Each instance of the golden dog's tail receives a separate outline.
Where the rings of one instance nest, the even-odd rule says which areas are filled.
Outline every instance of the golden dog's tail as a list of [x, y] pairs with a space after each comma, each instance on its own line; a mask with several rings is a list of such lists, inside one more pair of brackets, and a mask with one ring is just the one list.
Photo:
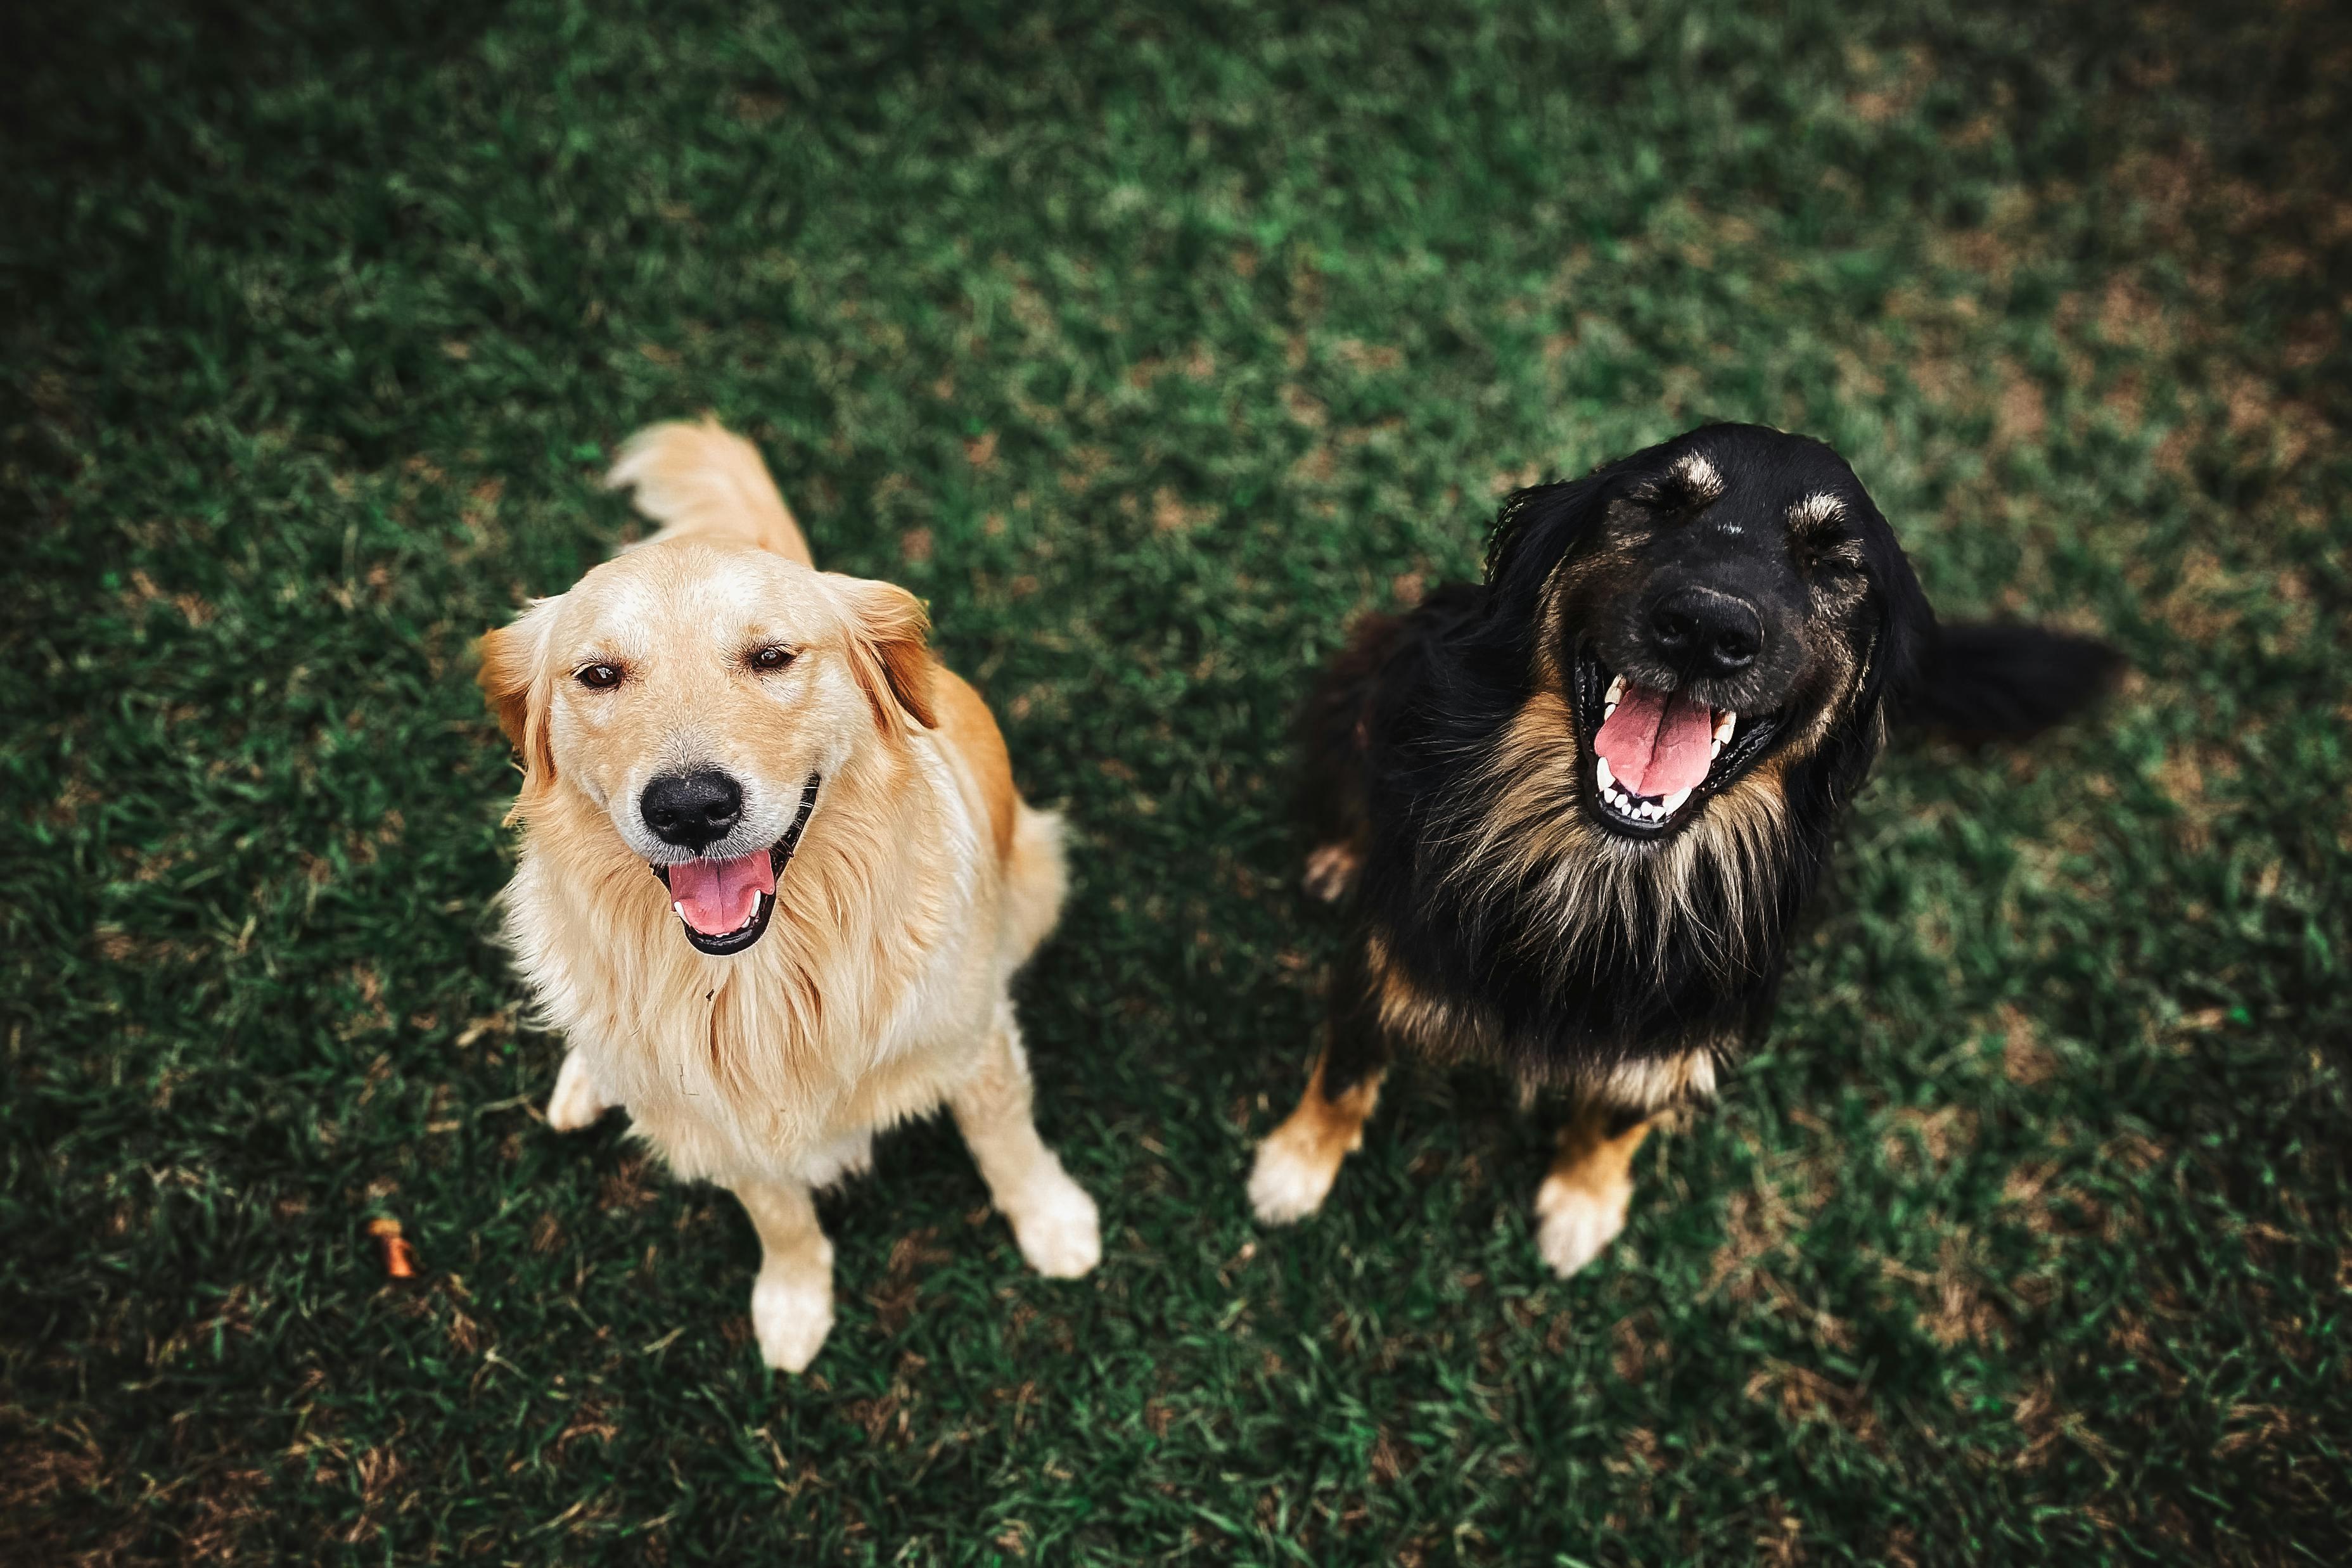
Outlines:
[[625, 444], [605, 482], [614, 489], [635, 488], [634, 504], [648, 518], [663, 525], [655, 540], [706, 532], [741, 540], [814, 567], [810, 548], [758, 452], [749, 441], [724, 429], [712, 416], [699, 423], [668, 422], [642, 428]]
[[1024, 801], [1016, 803], [1013, 839], [1006, 864], [1003, 952], [1013, 968], [1026, 961], [1055, 926], [1067, 890], [1067, 874], [1063, 842], [1063, 821], [1057, 814], [1038, 810]]

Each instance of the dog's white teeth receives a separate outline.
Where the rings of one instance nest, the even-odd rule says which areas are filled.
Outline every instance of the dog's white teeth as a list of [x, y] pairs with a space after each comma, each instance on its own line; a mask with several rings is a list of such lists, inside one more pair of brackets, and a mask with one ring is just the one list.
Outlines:
[[1622, 699], [1626, 683], [1624, 678], [1622, 674], [1613, 678], [1604, 695], [1604, 708], [1612, 711]]
[[1720, 757], [1723, 747], [1723, 741], [1719, 739], [1711, 740], [1710, 760]]
[[673, 901], [673, 911], [681, 921], [686, 920], [682, 901]]
[[1606, 758], [1599, 758], [1596, 762], [1596, 776], [1601, 789], [1605, 792], [1615, 790], [1618, 787], [1613, 773]]
[[1686, 788], [1676, 791], [1664, 798], [1662, 814], [1670, 815], [1680, 809], [1690, 798], [1693, 789]]
[[1736, 727], [1738, 714], [1736, 710], [1724, 709], [1718, 711], [1712, 733], [1714, 741], [1717, 748], [1730, 740]]
[[1604, 705], [1604, 723], [1612, 716], [1618, 705], [1614, 702], [1609, 702]]

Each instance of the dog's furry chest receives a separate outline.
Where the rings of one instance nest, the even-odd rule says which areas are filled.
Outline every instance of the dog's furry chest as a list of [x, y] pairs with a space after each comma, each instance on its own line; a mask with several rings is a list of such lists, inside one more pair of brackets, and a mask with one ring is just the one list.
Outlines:
[[1670, 961], [1664, 971], [1650, 967], [1657, 956], [1636, 956], [1620, 935], [1599, 937], [1618, 951], [1584, 951], [1573, 937], [1533, 921], [1481, 929], [1441, 916], [1375, 926], [1369, 941], [1381, 1022], [1391, 1038], [1439, 1061], [1477, 1061], [1496, 1067], [1525, 1087], [1593, 1090], [1616, 1083], [1611, 1100], [1661, 1103], [1710, 1088], [1714, 1063], [1738, 1047], [1770, 990], [1767, 976], [1701, 974], [1701, 967]]
[[780, 890], [778, 914], [760, 946], [732, 957], [707, 958], [682, 943], [654, 890], [561, 873], [528, 851], [509, 894], [509, 938], [545, 1022], [586, 1054], [605, 1091], [680, 1176], [723, 1180], [804, 1172], [847, 1141], [930, 1111], [971, 1071], [996, 1002], [993, 889], [967, 853], [925, 866], [898, 865], [887, 889], [846, 885], [820, 854], [794, 863]]
[[1776, 865], [1754, 857], [1727, 859], [1706, 838], [1690, 834], [1670, 845], [1628, 849], [1606, 839], [1577, 815], [1567, 796], [1571, 785], [1539, 757], [1518, 764], [1459, 771], [1437, 787], [1407, 789], [1396, 775], [1375, 782], [1360, 907], [1372, 936], [1383, 1022], [1392, 1034], [1440, 1058], [1486, 1061], [1529, 1085], [1603, 1089], [1612, 1100], [1652, 1103], [1706, 1092], [1714, 1062], [1761, 1029], [1782, 961], [1792, 893]]
[[847, 977], [787, 973], [725, 983], [644, 1012], [632, 1041], [614, 1048], [615, 1088], [641, 1133], [684, 1175], [715, 1175], [752, 1164], [798, 1170], [845, 1141], [930, 1113], [964, 1077], [987, 1030], [991, 996], [985, 967], [953, 946], [933, 950], [906, 974], [813, 1016], [808, 998], [845, 996]]

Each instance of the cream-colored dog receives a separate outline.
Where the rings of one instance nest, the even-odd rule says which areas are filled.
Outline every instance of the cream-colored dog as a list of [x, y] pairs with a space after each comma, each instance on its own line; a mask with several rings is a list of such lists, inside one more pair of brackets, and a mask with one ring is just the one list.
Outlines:
[[866, 1166], [875, 1132], [948, 1104], [1027, 1261], [1050, 1277], [1085, 1274], [1099, 1259], [1097, 1208], [1041, 1141], [1008, 984], [1055, 921], [1065, 887], [1058, 821], [1019, 799], [998, 728], [980, 697], [931, 655], [924, 609], [902, 588], [821, 571], [754, 448], [709, 423], [652, 426], [629, 442], [610, 476], [662, 529], [482, 640], [481, 685], [522, 759], [520, 864], [506, 894], [505, 933], [545, 1019], [570, 1045], [547, 1111], [551, 1127], [575, 1130], [617, 1104], [677, 1175], [727, 1186], [750, 1215], [765, 1251], [751, 1309], [765, 1361], [791, 1372], [809, 1364], [833, 1322], [830, 1251], [811, 1192]]

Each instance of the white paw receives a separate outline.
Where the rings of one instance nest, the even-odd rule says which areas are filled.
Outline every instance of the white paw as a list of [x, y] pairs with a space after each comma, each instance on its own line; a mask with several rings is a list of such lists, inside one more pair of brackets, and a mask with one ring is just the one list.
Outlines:
[[1021, 1251], [1032, 1267], [1047, 1278], [1076, 1278], [1089, 1272], [1100, 1260], [1099, 1216], [1094, 1200], [1056, 1164], [1049, 1176], [1033, 1181], [1018, 1209], [1006, 1211]]
[[1285, 1225], [1310, 1216], [1319, 1208], [1334, 1183], [1340, 1161], [1330, 1156], [1314, 1130], [1286, 1124], [1260, 1144], [1248, 1184], [1248, 1194], [1257, 1218], [1265, 1225]]
[[773, 1368], [796, 1375], [808, 1367], [827, 1337], [835, 1321], [830, 1270], [817, 1271], [763, 1269], [756, 1282], [751, 1300], [751, 1318], [764, 1363]]
[[574, 1050], [567, 1052], [547, 1107], [546, 1119], [551, 1128], [561, 1133], [584, 1129], [601, 1117], [611, 1106], [597, 1087], [580, 1051]]
[[1352, 846], [1344, 841], [1320, 846], [1310, 853], [1307, 860], [1303, 880], [1304, 888], [1310, 895], [1323, 902], [1336, 902], [1349, 890], [1360, 866], [1360, 858]]
[[1542, 1258], [1563, 1278], [1573, 1275], [1595, 1259], [1623, 1230], [1632, 1190], [1630, 1184], [1612, 1188], [1602, 1195], [1556, 1177], [1548, 1177], [1536, 1196], [1535, 1209], [1540, 1222], [1537, 1240]]

